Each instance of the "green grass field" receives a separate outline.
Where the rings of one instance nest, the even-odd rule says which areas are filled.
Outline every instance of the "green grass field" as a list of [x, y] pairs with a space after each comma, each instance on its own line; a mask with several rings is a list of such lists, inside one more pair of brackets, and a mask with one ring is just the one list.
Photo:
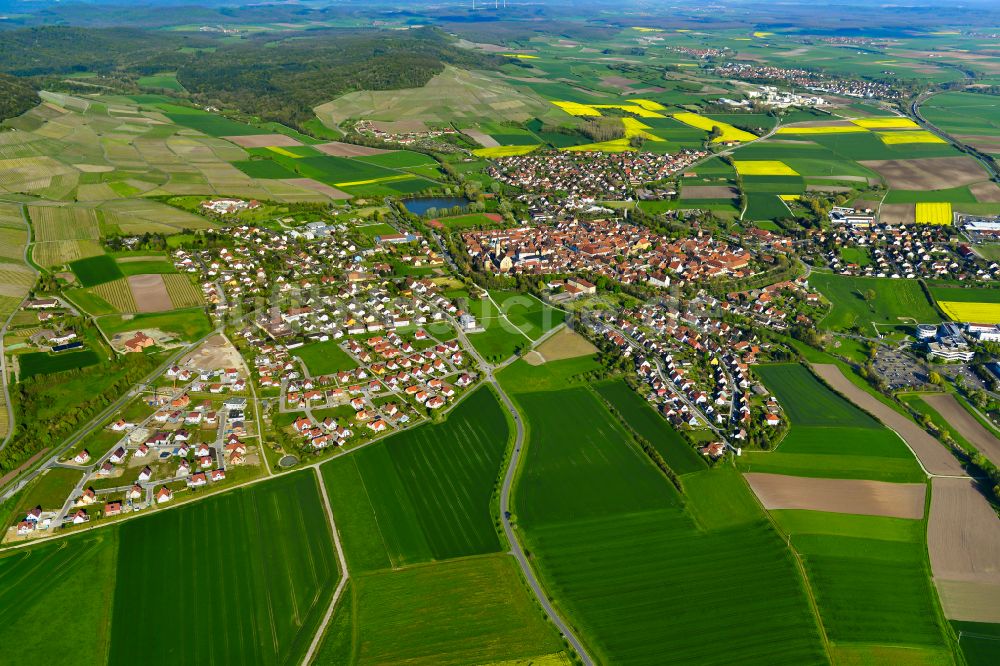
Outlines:
[[0, 591], [0, 640], [9, 647], [23, 643], [26, 636], [39, 627], [61, 627], [73, 630], [55, 631], [43, 641], [36, 641], [29, 648], [17, 649], [18, 656], [10, 662], [28, 666], [48, 666], [75, 662], [90, 664], [105, 663], [112, 629], [108, 616], [111, 611], [119, 566], [117, 529], [106, 529], [92, 535], [75, 537], [0, 555], [0, 578], [5, 582]]
[[336, 342], [332, 341], [310, 343], [291, 351], [292, 355], [299, 357], [306, 365], [311, 375], [316, 376], [330, 374], [343, 370], [350, 370], [357, 367], [357, 363], [351, 358], [349, 354], [341, 349]]
[[794, 424], [800, 426], [855, 427], [880, 429], [881, 425], [877, 421], [825, 386], [806, 368], [798, 364], [757, 365], [753, 370], [775, 395], [790, 421]]
[[571, 520], [578, 515], [592, 517], [625, 514], [681, 504], [678, 492], [659, 474], [634, 474], [635, 470], [644, 468], [646, 457], [632, 442], [631, 438], [592, 392], [584, 387], [559, 391], [519, 394], [517, 400], [530, 427], [529, 464], [525, 463], [521, 470], [517, 495], [518, 517], [524, 524], [541, 524]]
[[171, 333], [186, 341], [194, 341], [206, 335], [212, 331], [212, 325], [203, 309], [198, 308], [164, 313], [104, 316], [97, 319], [99, 327], [109, 336], [119, 333], [147, 328], [156, 328], [166, 332]]
[[1000, 658], [1000, 624], [974, 622], [952, 621], [953, 629], [959, 634], [959, 643], [965, 659], [968, 666], [990, 666], [997, 663]]
[[536, 658], [561, 653], [563, 645], [554, 629], [544, 619], [522, 581], [514, 560], [506, 555], [496, 554], [361, 575], [353, 579], [350, 597], [343, 600], [332, 623], [337, 632], [330, 631], [314, 663], [319, 664], [389, 664], [418, 663], [456, 665], [464, 664], [537, 663]]
[[119, 262], [118, 266], [122, 273], [127, 276], [131, 275], [150, 274], [172, 274], [178, 272], [172, 262], [165, 260], [149, 260], [144, 261]]
[[[109, 664], [130, 664], [141, 651], [145, 663], [170, 664], [181, 662], [284, 664], [300, 661], [327, 607], [339, 575], [329, 527], [315, 476], [311, 471], [289, 475], [123, 524], [120, 528], [113, 624], [117, 629], [111, 642]], [[170, 618], [184, 623], [188, 630], [164, 631], [161, 622], [134, 622], [136, 616]]]
[[101, 362], [97, 354], [92, 350], [82, 350], [56, 353], [40, 352], [30, 352], [18, 356], [19, 368], [19, 375], [22, 380], [38, 375], [48, 375], [96, 365]]
[[161, 111], [173, 122], [182, 126], [191, 128], [213, 137], [250, 135], [266, 133], [249, 125], [230, 120], [222, 116], [190, 107], [167, 103], [155, 104], [157, 109]]
[[82, 286], [90, 287], [123, 277], [124, 275], [119, 265], [109, 256], [104, 254], [79, 260], [69, 263], [70, 268]]
[[879, 646], [899, 646], [914, 650], [914, 659], [949, 662], [950, 650], [936, 607], [935, 593], [931, 585], [925, 545], [923, 521], [796, 510], [772, 511], [782, 530], [790, 534], [792, 545], [802, 557], [830, 641], [839, 646], [877, 655]]
[[632, 428], [653, 445], [674, 472], [678, 474], [701, 471], [706, 467], [704, 460], [671, 426], [634, 391], [625, 383], [620, 381], [596, 386], [597, 392], [612, 405]]
[[747, 207], [742, 219], [749, 220], [771, 220], [792, 217], [792, 215], [786, 204], [778, 197], [777, 193], [757, 192], [749, 192], [747, 195]]
[[1000, 289], [938, 286], [933, 284], [929, 288], [932, 297], [937, 301], [969, 302], [978, 303], [991, 303], [995, 304], [1000, 303]]
[[[684, 476], [685, 481], [710, 473], [713, 492], [705, 504], [728, 498], [722, 506], [706, 507], [707, 532], [681, 507], [667, 480], [643, 457], [630, 449], [623, 433], [610, 432], [596, 400], [585, 388], [517, 396], [530, 426], [530, 441], [516, 493], [518, 523], [542, 580], [599, 663], [669, 664], [706, 663], [825, 663], [824, 652], [802, 588], [783, 544], [766, 524], [739, 476], [705, 471]], [[738, 527], [728, 525], [731, 497], [747, 497], [737, 505]], [[723, 575], [705, 562], [740, 562]], [[712, 641], [699, 629], [707, 617], [713, 618]], [[586, 423], [566, 414], [591, 413]], [[699, 484], [692, 483], [691, 499], [700, 491]], [[594, 403], [584, 405], [584, 395]]]
[[[821, 327], [836, 330], [845, 330], [857, 325], [870, 334], [870, 323], [896, 326], [941, 320], [939, 316], [928, 301], [919, 284], [913, 280], [856, 277], [814, 273], [809, 278], [810, 284], [816, 288], [833, 303], [833, 308], [820, 323]], [[868, 303], [863, 296], [870, 290], [875, 293], [875, 298]]]
[[925, 476], [912, 454], [899, 437], [824, 385], [806, 368], [797, 364], [757, 365], [754, 370], [779, 401], [792, 427], [774, 451], [744, 451], [738, 465], [743, 471], [764, 472], [812, 477], [867, 479], [895, 482], [922, 482]]
[[322, 468], [338, 526], [344, 537], [346, 553], [351, 571], [371, 571], [435, 560], [495, 552], [500, 546], [490, 509], [490, 500], [508, 440], [507, 421], [494, 394], [483, 387], [467, 398], [441, 424], [421, 426], [394, 436], [382, 443], [331, 461]]

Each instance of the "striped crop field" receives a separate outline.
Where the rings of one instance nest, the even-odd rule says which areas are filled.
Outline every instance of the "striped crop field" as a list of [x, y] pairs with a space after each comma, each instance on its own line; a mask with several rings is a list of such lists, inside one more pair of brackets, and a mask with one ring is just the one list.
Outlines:
[[[339, 575], [328, 522], [314, 473], [304, 472], [273, 479], [250, 488], [239, 489], [121, 525], [112, 625], [120, 628], [112, 636], [108, 661], [112, 664], [129, 664], [140, 651], [150, 663], [217, 663], [291, 664], [300, 662], [329, 603]], [[164, 631], [160, 622], [134, 622], [135, 617], [181, 618], [191, 631]]]
[[672, 117], [680, 122], [696, 128], [710, 132], [717, 126], [721, 132], [720, 136], [713, 139], [713, 143], [729, 142], [733, 141], [740, 142], [752, 141], [758, 138], [757, 136], [728, 124], [708, 118], [695, 113], [685, 112], [675, 114]]
[[915, 206], [915, 220], [917, 224], [948, 225], [952, 224], [953, 219], [952, 212], [952, 206], [950, 202], [918, 202]]
[[866, 118], [854, 119], [851, 122], [863, 128], [872, 129], [916, 129], [920, 126], [911, 119], [903, 117], [875, 117], [871, 118]]
[[100, 236], [98, 219], [95, 209], [65, 206], [29, 206], [29, 214], [35, 228], [35, 240], [39, 242], [67, 240], [98, 240]]
[[95, 294], [105, 301], [117, 312], [136, 312], [138, 308], [127, 278], [121, 278], [90, 288], [89, 291]]
[[104, 253], [98, 240], [63, 240], [61, 241], [51, 241], [36, 243], [32, 245], [32, 259], [39, 265], [46, 268], [58, 266], [81, 259], [99, 255]]
[[12, 259], [20, 261], [23, 255], [23, 248], [27, 235], [25, 230], [0, 227], [0, 258], [7, 259]]
[[499, 551], [500, 545], [490, 512], [490, 500], [508, 441], [508, 423], [493, 392], [483, 387], [465, 399], [442, 424], [426, 425], [402, 432], [381, 443], [324, 464], [322, 471], [352, 573], [400, 567], [417, 563]]
[[166, 287], [171, 303], [175, 309], [179, 309], [203, 305], [204, 301], [199, 288], [192, 283], [188, 276], [181, 274], [163, 274], [163, 281]]
[[876, 134], [883, 143], [887, 145], [910, 144], [919, 143], [942, 144], [948, 143], [946, 141], [926, 130], [894, 131], [876, 132]]
[[955, 322], [970, 322], [988, 324], [995, 324], [1000, 323], [1000, 303], [945, 301], [937, 301], [938, 305], [945, 314]]
[[733, 164], [737, 171], [742, 176], [796, 176], [800, 174], [783, 162], [776, 160], [760, 160], [748, 161], [734, 160]]

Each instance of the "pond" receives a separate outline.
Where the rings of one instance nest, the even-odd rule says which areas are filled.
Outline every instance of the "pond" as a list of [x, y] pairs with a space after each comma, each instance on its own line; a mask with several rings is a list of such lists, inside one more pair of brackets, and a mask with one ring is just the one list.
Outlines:
[[413, 198], [401, 200], [403, 204], [409, 212], [421, 217], [428, 209], [433, 208], [440, 210], [447, 210], [457, 206], [464, 208], [471, 202], [463, 197], [431, 197], [427, 198]]

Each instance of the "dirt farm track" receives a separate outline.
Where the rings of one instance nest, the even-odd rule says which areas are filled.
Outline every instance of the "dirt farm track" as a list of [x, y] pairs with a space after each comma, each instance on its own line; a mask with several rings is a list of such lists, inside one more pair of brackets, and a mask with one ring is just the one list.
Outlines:
[[970, 479], [934, 478], [932, 482], [932, 497], [928, 529], [928, 545], [932, 572], [946, 616], [950, 619], [1000, 623], [1000, 520]]
[[927, 471], [931, 474], [964, 476], [965, 472], [959, 463], [943, 445], [920, 428], [917, 424], [885, 405], [850, 381], [835, 364], [813, 364], [811, 366], [818, 376], [838, 392], [860, 408], [870, 413], [904, 439]]
[[926, 488], [924, 484], [893, 483], [865, 480], [811, 478], [759, 473], [746, 473], [744, 477], [767, 510], [784, 509], [800, 509], [831, 512], [915, 519], [923, 518]]
[[950, 394], [924, 395], [922, 399], [934, 408], [943, 418], [992, 462], [1000, 465], [1000, 440], [996, 437], [982, 425]]

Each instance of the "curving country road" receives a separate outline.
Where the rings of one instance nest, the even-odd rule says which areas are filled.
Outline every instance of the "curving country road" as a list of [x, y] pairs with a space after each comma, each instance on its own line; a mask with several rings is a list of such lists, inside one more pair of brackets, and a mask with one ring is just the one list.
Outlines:
[[[540, 605], [549, 619], [556, 627], [564, 639], [575, 651], [585, 666], [594, 666], [594, 661], [568, 625], [551, 604], [545, 591], [535, 575], [520, 543], [510, 520], [510, 500], [511, 490], [518, 466], [525, 438], [523, 422], [519, 413], [512, 401], [502, 388], [494, 375], [495, 368], [485, 361], [468, 339], [461, 327], [456, 325], [458, 335], [465, 347], [475, 359], [485, 375], [485, 379], [494, 389], [514, 421], [516, 437], [508, 466], [505, 472], [500, 495], [500, 514], [505, 534], [511, 548], [510, 552], [516, 559], [524, 577]], [[504, 367], [517, 358], [516, 355], [497, 367]]]

